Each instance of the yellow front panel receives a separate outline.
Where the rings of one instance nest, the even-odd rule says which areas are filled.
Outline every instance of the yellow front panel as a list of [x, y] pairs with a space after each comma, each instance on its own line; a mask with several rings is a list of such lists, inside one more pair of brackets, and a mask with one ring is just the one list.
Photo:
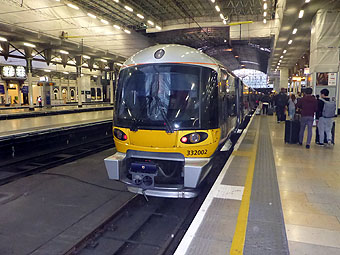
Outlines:
[[220, 129], [206, 130], [197, 130], [197, 132], [205, 132], [208, 134], [208, 138], [202, 142], [195, 144], [183, 144], [180, 140], [184, 135], [189, 134], [195, 132], [195, 130], [185, 131], [177, 131], [169, 134], [164, 131], [140, 130], [134, 132], [129, 129], [125, 128], [117, 128], [123, 131], [127, 135], [128, 139], [126, 141], [122, 141], [115, 138], [114, 139], [116, 146], [118, 152], [126, 153], [128, 149], [141, 151], [160, 152], [182, 153], [186, 157], [210, 157], [215, 151], [219, 143], [220, 139], [221, 133]]
[[130, 144], [132, 145], [146, 147], [168, 148], [176, 147], [177, 141], [177, 132], [171, 133], [166, 133], [165, 131], [155, 130], [139, 130], [135, 132], [133, 132], [129, 130], [129, 132], [128, 136], [130, 140]]

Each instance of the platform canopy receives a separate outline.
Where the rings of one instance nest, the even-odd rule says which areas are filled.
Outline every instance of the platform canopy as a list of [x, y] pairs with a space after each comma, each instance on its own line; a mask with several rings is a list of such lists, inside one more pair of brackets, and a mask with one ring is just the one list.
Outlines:
[[159, 43], [177, 43], [187, 45], [201, 50], [218, 59], [224, 63], [232, 70], [244, 67], [256, 69], [266, 72], [268, 60], [271, 49], [271, 36], [273, 32], [273, 20], [275, 12], [275, 0], [267, 0], [265, 9], [263, 0], [230, 0], [226, 1], [216, 0], [165, 0], [161, 1], [149, 0], [68, 0], [2, 0], [0, 12], [0, 37], [4, 37], [17, 48], [23, 47], [24, 42], [34, 43], [39, 50], [52, 49], [52, 56], [58, 57], [57, 51], [65, 50], [74, 55], [85, 54], [98, 58], [121, 62], [125, 59], [143, 48]]

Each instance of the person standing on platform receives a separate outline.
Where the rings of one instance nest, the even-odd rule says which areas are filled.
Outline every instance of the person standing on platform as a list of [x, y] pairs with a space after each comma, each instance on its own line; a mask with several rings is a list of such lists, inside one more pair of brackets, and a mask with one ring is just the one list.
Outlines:
[[304, 97], [299, 99], [296, 105], [301, 111], [300, 131], [299, 136], [299, 144], [302, 145], [304, 136], [305, 127], [307, 126], [307, 137], [306, 148], [309, 149], [310, 147], [311, 140], [312, 136], [312, 129], [314, 118], [314, 114], [317, 110], [318, 104], [317, 100], [313, 97], [312, 96], [312, 92], [313, 92], [312, 88], [306, 88]]
[[42, 107], [42, 99], [40, 95], [37, 100], [38, 100], [39, 106], [41, 109]]
[[261, 98], [261, 100], [260, 100], [262, 103], [262, 108], [263, 114], [268, 114], [268, 110], [270, 102], [270, 98], [268, 94], [264, 94]]
[[288, 102], [288, 97], [286, 93], [284, 88], [281, 88], [281, 90], [279, 94], [274, 97], [276, 108], [277, 122], [280, 123], [280, 121], [284, 121], [285, 119], [285, 108]]
[[297, 102], [296, 98], [294, 94], [291, 94], [289, 99], [288, 102], [288, 114], [291, 120], [293, 120], [295, 115], [296, 108], [295, 106]]
[[323, 89], [320, 91], [321, 97], [318, 101], [318, 110], [316, 115], [317, 119], [319, 119], [317, 126], [318, 126], [319, 137], [319, 141], [317, 143], [318, 145], [323, 146], [324, 144], [324, 133], [326, 132], [327, 139], [328, 143], [327, 143], [329, 146], [332, 145], [332, 133], [331, 133], [333, 122], [333, 118], [335, 115], [336, 108], [336, 104], [335, 102], [331, 102], [329, 97], [329, 90], [327, 89]]

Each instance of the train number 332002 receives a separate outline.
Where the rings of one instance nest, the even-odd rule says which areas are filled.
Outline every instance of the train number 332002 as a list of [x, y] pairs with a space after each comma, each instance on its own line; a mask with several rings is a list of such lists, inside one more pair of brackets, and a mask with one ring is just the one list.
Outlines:
[[207, 154], [207, 149], [202, 149], [204, 150], [187, 150], [187, 156], [203, 155]]

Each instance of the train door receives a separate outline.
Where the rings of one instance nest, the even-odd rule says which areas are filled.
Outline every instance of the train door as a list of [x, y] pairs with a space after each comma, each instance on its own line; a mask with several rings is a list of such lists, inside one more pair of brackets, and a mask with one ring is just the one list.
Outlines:
[[221, 134], [222, 138], [225, 138], [227, 136], [228, 128], [228, 104], [227, 91], [226, 93], [227, 88], [227, 86], [226, 88], [228, 78], [228, 74], [225, 70], [221, 70], [221, 78], [219, 84], [220, 104], [219, 106], [220, 110], [219, 112], [221, 113], [219, 117], [220, 117], [220, 122]]

